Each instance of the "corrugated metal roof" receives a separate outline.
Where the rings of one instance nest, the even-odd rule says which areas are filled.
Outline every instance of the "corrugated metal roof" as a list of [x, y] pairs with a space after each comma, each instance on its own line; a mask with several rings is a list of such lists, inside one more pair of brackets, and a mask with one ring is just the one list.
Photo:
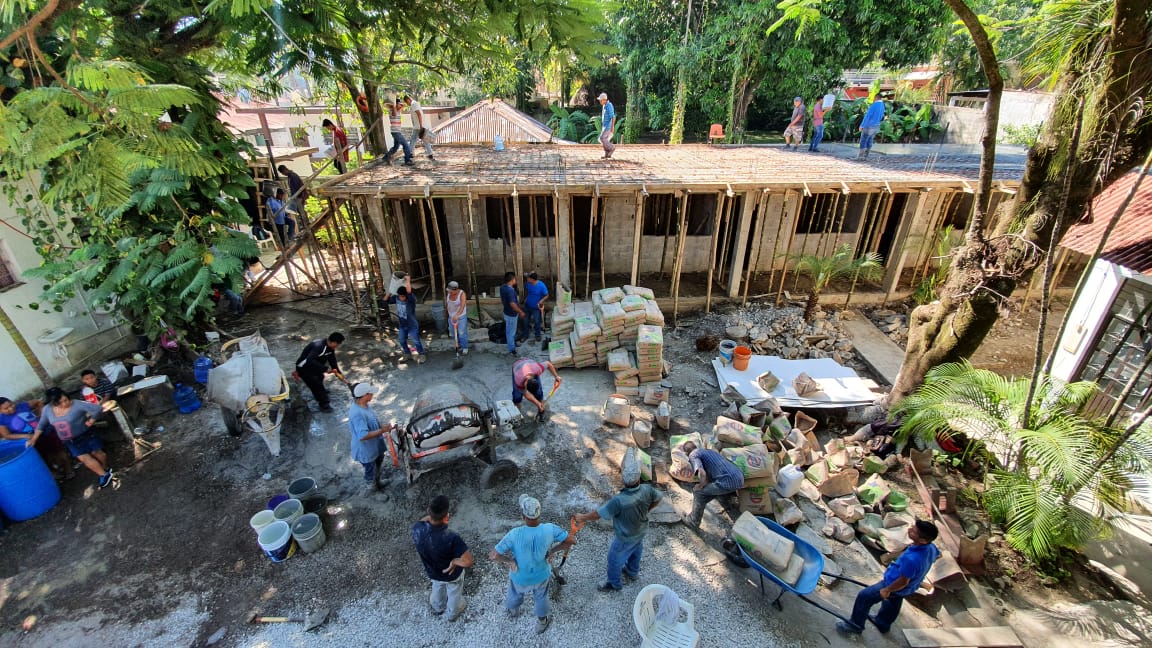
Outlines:
[[433, 128], [436, 144], [491, 144], [497, 134], [501, 135], [506, 143], [547, 143], [553, 141], [551, 129], [544, 124], [521, 112], [499, 99], [488, 99], [471, 106], [459, 114]]
[[[814, 154], [803, 154], [765, 146], [653, 145], [620, 145], [610, 160], [601, 159], [604, 150], [598, 145], [523, 145], [496, 152], [492, 146], [437, 146], [435, 161], [418, 160], [415, 167], [373, 165], [333, 180], [324, 190], [336, 194], [410, 194], [427, 190], [432, 194], [449, 195], [469, 191], [500, 193], [513, 190], [543, 192], [576, 187], [632, 191], [645, 185], [649, 191], [669, 191], [686, 188], [696, 191], [726, 190], [727, 186], [778, 191], [786, 189], [820, 191], [864, 190], [868, 191], [937, 189], [944, 190], [970, 188], [979, 171], [979, 155], [928, 157], [921, 155], [886, 156], [864, 161]], [[1020, 162], [997, 164], [997, 178], [1014, 187], [1021, 177]]]
[[[1147, 275], [1152, 275], [1152, 178], [1145, 177], [1132, 201], [1107, 239], [1101, 258], [1108, 261]], [[1086, 255], [1094, 254], [1108, 224], [1114, 216], [1140, 175], [1133, 171], [1115, 182], [1101, 193], [1094, 201], [1091, 222], [1079, 222], [1070, 229], [1061, 242], [1061, 246]]]

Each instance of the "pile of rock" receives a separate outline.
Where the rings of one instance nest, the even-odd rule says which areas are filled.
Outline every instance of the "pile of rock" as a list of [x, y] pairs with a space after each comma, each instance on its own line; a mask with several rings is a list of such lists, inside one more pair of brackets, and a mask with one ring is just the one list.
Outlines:
[[869, 318], [877, 328], [902, 348], [906, 347], [908, 336], [908, 320], [907, 315], [888, 309], [877, 309], [868, 313]]
[[747, 342], [756, 354], [771, 355], [787, 359], [830, 358], [843, 365], [853, 366], [858, 363], [853, 342], [843, 327], [840, 312], [818, 309], [809, 323], [804, 320], [802, 309], [794, 307], [777, 308], [763, 305], [751, 305], [726, 314], [715, 313], [705, 316], [697, 327], [703, 333], [744, 329], [747, 338], [735, 340], [742, 343]]

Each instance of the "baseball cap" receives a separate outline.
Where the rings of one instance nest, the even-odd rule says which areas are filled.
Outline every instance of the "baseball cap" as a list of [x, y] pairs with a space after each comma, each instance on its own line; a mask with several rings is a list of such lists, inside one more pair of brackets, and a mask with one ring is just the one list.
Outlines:
[[450, 281], [447, 285], [448, 290], [452, 290], [459, 289], [459, 283], [456, 281]]
[[602, 92], [597, 98], [599, 100], [604, 100], [608, 99], [608, 98], [607, 94]]
[[523, 516], [528, 519], [539, 519], [541, 512], [541, 503], [535, 498], [525, 494], [521, 494], [518, 500], [520, 509]]
[[368, 394], [374, 394], [378, 393], [377, 388], [367, 383], [358, 383], [353, 390], [353, 394], [354, 398], [360, 398]]

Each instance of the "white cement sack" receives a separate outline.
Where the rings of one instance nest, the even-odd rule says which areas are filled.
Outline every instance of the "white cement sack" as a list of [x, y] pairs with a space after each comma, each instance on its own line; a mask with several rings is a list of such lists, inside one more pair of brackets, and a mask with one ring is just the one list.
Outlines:
[[746, 512], [741, 514], [733, 526], [732, 533], [734, 540], [757, 562], [774, 571], [782, 571], [787, 567], [795, 549], [795, 542], [771, 530], [751, 513]]

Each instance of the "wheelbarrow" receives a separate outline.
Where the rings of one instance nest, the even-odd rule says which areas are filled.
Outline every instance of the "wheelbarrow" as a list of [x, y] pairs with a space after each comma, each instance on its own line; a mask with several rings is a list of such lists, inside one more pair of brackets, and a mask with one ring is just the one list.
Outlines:
[[208, 383], [208, 399], [220, 405], [224, 426], [232, 436], [241, 436], [246, 429], [261, 435], [273, 457], [280, 455], [280, 430], [283, 423], [290, 394], [289, 383], [277, 360], [270, 355], [266, 343], [258, 331], [250, 335], [232, 340], [222, 345], [221, 352], [228, 358], [210, 371]]

